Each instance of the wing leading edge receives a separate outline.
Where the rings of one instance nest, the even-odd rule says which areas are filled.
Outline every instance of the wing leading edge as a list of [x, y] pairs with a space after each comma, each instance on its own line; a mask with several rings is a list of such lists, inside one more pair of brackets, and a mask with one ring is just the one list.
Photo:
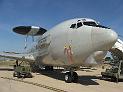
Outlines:
[[7, 52], [8, 53], [4, 52], [0, 52], [0, 57], [3, 57], [17, 60], [21, 60], [30, 62], [31, 61], [35, 61], [34, 57], [32, 56], [34, 55], [28, 54], [19, 53], [15, 53]]

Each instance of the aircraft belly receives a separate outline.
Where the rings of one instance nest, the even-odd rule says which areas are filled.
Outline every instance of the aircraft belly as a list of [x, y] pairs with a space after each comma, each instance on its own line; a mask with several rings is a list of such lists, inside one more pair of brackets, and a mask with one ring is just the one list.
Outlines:
[[49, 54], [48, 56], [42, 57], [38, 57], [37, 62], [35, 62], [41, 65], [46, 65], [59, 66], [67, 66], [74, 65], [79, 66], [84, 64], [84, 63], [81, 59], [79, 60], [78, 58], [74, 58], [76, 59], [73, 63], [69, 62], [67, 61], [69, 60], [61, 60], [66, 58], [55, 59], [51, 56]]

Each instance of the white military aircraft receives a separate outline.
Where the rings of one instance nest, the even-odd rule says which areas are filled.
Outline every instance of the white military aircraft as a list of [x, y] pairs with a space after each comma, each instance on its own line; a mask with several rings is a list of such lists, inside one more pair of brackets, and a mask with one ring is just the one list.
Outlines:
[[[29, 49], [27, 53], [0, 53], [0, 56], [14, 59], [19, 60], [24, 60], [29, 62], [34, 61], [38, 68], [40, 66], [45, 66], [45, 69], [50, 70], [54, 69], [53, 68], [53, 66], [59, 66], [63, 67], [66, 71], [65, 76], [65, 82], [77, 82], [78, 80], [78, 76], [76, 72], [74, 72], [76, 68], [82, 65], [88, 65], [92, 63], [86, 62], [89, 57], [91, 57], [91, 55], [95, 56], [95, 58], [105, 53], [116, 43], [118, 35], [117, 37], [117, 34], [113, 30], [107, 27], [101, 25], [96, 22], [95, 20], [87, 18], [76, 18], [74, 19], [68, 20], [61, 23], [57, 25], [48, 31], [45, 29], [40, 27], [30, 26], [20, 26], [13, 28], [13, 31], [19, 34], [30, 36], [39, 36], [39, 39], [36, 45], [30, 50]], [[99, 52], [102, 51], [104, 52]]]

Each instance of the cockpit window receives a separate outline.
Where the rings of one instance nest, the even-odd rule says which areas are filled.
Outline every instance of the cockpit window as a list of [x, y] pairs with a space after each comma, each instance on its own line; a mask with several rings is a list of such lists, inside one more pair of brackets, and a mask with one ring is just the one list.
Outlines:
[[95, 26], [98, 27], [110, 29], [111, 28], [100, 25]]
[[105, 28], [110, 29], [110, 28], [97, 24], [94, 22], [83, 22], [84, 25], [96, 27]]
[[69, 27], [72, 28], [76, 28], [76, 24], [73, 24]]
[[76, 28], [76, 26], [77, 24], [77, 29], [78, 28], [82, 26], [82, 24], [83, 23], [79, 22], [76, 24], [73, 24], [69, 27], [72, 28]]
[[96, 26], [97, 24], [94, 22], [83, 22], [84, 25], [92, 26]]
[[77, 23], [77, 28], [81, 27], [82, 25], [82, 23], [80, 22]]

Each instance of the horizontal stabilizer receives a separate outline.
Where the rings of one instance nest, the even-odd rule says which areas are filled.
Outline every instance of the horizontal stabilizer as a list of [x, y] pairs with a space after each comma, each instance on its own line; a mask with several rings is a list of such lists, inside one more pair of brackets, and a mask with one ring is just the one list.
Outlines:
[[22, 35], [35, 36], [41, 35], [45, 33], [47, 30], [43, 28], [34, 26], [18, 26], [14, 28], [13, 29], [14, 32]]

